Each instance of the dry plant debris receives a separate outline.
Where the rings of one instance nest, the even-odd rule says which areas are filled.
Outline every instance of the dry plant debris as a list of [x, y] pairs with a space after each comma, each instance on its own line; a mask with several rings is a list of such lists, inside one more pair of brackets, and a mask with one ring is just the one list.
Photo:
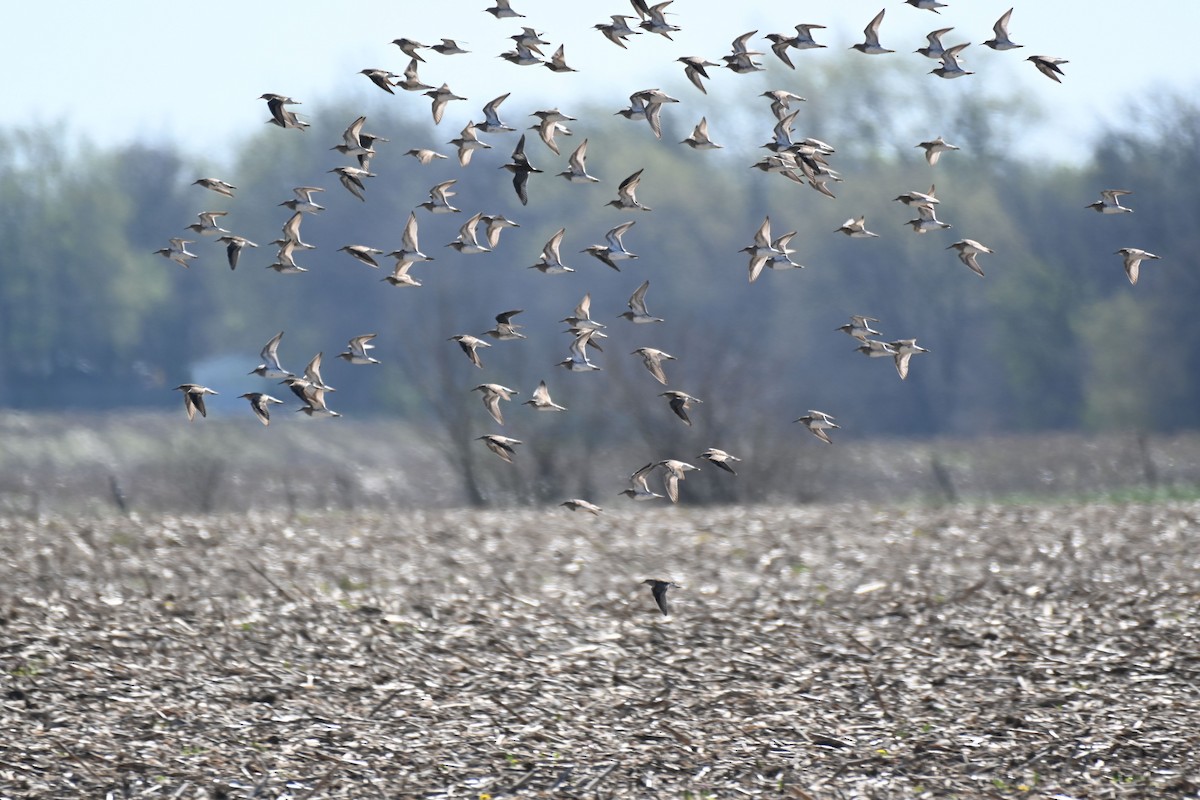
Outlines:
[[[1200, 790], [1200, 621], [1200, 502], [1145, 505], [619, 509], [594, 517], [551, 511], [49, 518], [0, 518], [3, 697], [0, 792], [2, 798], [678, 798], [1194, 798]], [[649, 576], [675, 580], [672, 616], [662, 617], [641, 581]]]

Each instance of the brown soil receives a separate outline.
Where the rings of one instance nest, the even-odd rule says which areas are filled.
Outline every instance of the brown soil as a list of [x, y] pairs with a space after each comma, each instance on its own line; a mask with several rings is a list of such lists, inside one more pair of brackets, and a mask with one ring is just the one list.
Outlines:
[[[0, 798], [448, 798], [551, 797], [1041, 798], [1196, 797], [1200, 789], [1200, 543], [1200, 504], [951, 507], [665, 508], [615, 500], [600, 518], [565, 511], [431, 512], [402, 515], [232, 516], [0, 520], [0, 621], [4, 691], [0, 753]], [[673, 579], [672, 615], [660, 615], [642, 579]]]

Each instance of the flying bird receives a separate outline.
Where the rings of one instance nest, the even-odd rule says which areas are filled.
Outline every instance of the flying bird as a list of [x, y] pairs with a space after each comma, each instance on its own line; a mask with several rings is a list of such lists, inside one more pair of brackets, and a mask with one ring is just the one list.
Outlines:
[[522, 405], [530, 405], [536, 410], [566, 411], [566, 408], [556, 403], [552, 400], [544, 380], [541, 380], [534, 391], [530, 400], [524, 401]]
[[558, 505], [566, 507], [573, 512], [585, 511], [597, 516], [603, 512], [602, 508], [588, 501], [576, 498], [572, 498], [564, 501]]
[[565, 232], [565, 228], [561, 228], [552, 235], [543, 248], [541, 260], [530, 267], [538, 270], [545, 274], [565, 274], [575, 270], [562, 263], [560, 252], [561, 243]]
[[662, 318], [655, 317], [648, 312], [645, 300], [645, 296], [648, 290], [650, 282], [646, 279], [633, 293], [627, 303], [630, 310], [622, 313], [618, 318], [623, 318], [631, 322], [640, 324], [658, 322], [663, 322]]
[[433, 99], [432, 100], [431, 112], [435, 125], [440, 123], [443, 117], [446, 105], [453, 100], [466, 100], [467, 98], [455, 95], [447, 84], [443, 83], [441, 87], [427, 91], [423, 94]]
[[718, 66], [720, 65], [697, 56], [684, 56], [676, 59], [676, 61], [684, 64], [685, 75], [690, 82], [703, 93], [707, 94], [707, 91], [701, 79], [702, 78], [706, 79], [710, 78], [705, 68], [711, 66]]
[[217, 178], [208, 177], [195, 180], [192, 185], [197, 185], [228, 197], [234, 197], [233, 192], [238, 188], [225, 181]]
[[646, 368], [651, 374], [660, 384], [667, 385], [668, 382], [662, 365], [664, 360], [676, 360], [675, 357], [661, 350], [648, 347], [640, 347], [630, 353], [636, 355], [640, 355]]
[[282, 404], [283, 401], [261, 392], [252, 392], [243, 394], [238, 397], [248, 400], [252, 410], [255, 415], [264, 426], [269, 425], [270, 416], [269, 411], [269, 405], [274, 404]]
[[609, 230], [606, 234], [607, 245], [591, 245], [581, 251], [588, 253], [600, 260], [614, 270], [619, 272], [620, 268], [616, 265], [616, 261], [636, 259], [637, 255], [626, 249], [623, 243], [623, 235], [634, 225], [636, 221], [628, 221]]
[[227, 216], [229, 212], [221, 211], [207, 211], [198, 213], [199, 222], [190, 224], [185, 228], [201, 235], [231, 234], [231, 231], [220, 227], [216, 221], [219, 217]]
[[869, 336], [875, 336], [882, 335], [880, 331], [872, 329], [869, 323], [880, 321], [875, 318], [868, 317], [861, 315], [851, 315], [851, 322], [834, 329], [847, 334], [863, 343], [867, 342]]
[[511, 401], [513, 396], [520, 393], [518, 391], [495, 383], [486, 383], [475, 386], [472, 391], [481, 392], [483, 402], [489, 413], [498, 424], [503, 425], [504, 421], [499, 405], [501, 400]]
[[671, 390], [659, 394], [659, 396], [668, 398], [668, 402], [671, 409], [680, 419], [690, 427], [692, 423], [687, 413], [690, 408], [692, 403], [700, 404], [704, 402], [684, 392], [676, 390]]
[[1032, 62], [1039, 72], [1058, 83], [1062, 82], [1059, 76], [1066, 75], [1058, 66], [1069, 62], [1063, 59], [1055, 57], [1042, 55], [1035, 55], [1027, 58], [1026, 60]]
[[635, 501], [644, 502], [661, 498], [665, 495], [659, 494], [650, 489], [648, 483], [648, 475], [655, 467], [655, 462], [650, 462], [631, 475], [629, 480], [630, 484], [629, 488], [622, 490], [619, 494], [624, 495]]
[[476, 350], [480, 347], [490, 347], [491, 344], [476, 337], [468, 334], [461, 334], [450, 337], [448, 340], [452, 340], [457, 342], [462, 350], [476, 367], [481, 368], [484, 367]]
[[527, 183], [530, 173], [539, 173], [543, 172], [532, 165], [524, 153], [525, 141], [525, 136], [523, 133], [512, 153], [511, 162], [500, 167], [509, 171], [513, 174], [513, 186], [523, 206], [528, 204]]
[[793, 421], [803, 423], [812, 434], [825, 443], [833, 444], [827, 432], [830, 429], [836, 429], [840, 427], [834, 421], [834, 417], [824, 412], [810, 409], [807, 414]]
[[902, 380], [907, 378], [911, 356], [930, 352], [917, 344], [915, 338], [897, 340], [890, 342], [890, 346], [895, 350], [894, 360], [897, 371]]
[[189, 268], [189, 261], [198, 257], [197, 255], [187, 250], [187, 245], [194, 242], [180, 238], [170, 238], [168, 247], [159, 249], [154, 252], [186, 268]]
[[379, 360], [371, 357], [367, 351], [376, 347], [369, 342], [378, 336], [375, 332], [354, 337], [349, 340], [347, 352], [338, 354], [338, 357], [353, 365], [364, 365], [381, 364]]
[[961, 149], [959, 147], [945, 142], [943, 138], [939, 136], [935, 139], [919, 143], [915, 146], [925, 150], [925, 157], [927, 161], [931, 166], [936, 165], [942, 153], [944, 152]]
[[715, 143], [709, 136], [706, 117], [702, 117], [700, 121], [695, 127], [691, 135], [680, 142], [696, 150], [702, 150], [721, 149], [722, 145]]
[[480, 437], [476, 437], [476, 440], [483, 440], [489, 449], [507, 463], [512, 463], [512, 457], [515, 453], [514, 446], [524, 444], [520, 440], [496, 434], [489, 434]]
[[202, 417], [206, 417], [204, 395], [218, 395], [216, 391], [198, 384], [186, 383], [174, 388], [183, 393], [185, 408], [189, 421], [193, 420], [197, 411]]
[[518, 330], [524, 326], [511, 321], [513, 317], [521, 313], [523, 309], [514, 309], [495, 315], [496, 327], [483, 333], [488, 336], [499, 341], [503, 341], [523, 339], [528, 338]]
[[995, 50], [1000, 51], [1015, 49], [1023, 46], [1012, 42], [1007, 29], [1013, 10], [1011, 7], [1009, 10], [1002, 15], [992, 28], [995, 34], [994, 38], [983, 42], [983, 44]]
[[739, 462], [743, 459], [734, 456], [721, 449], [709, 447], [701, 454], [698, 457], [706, 460], [723, 470], [728, 472], [736, 476], [736, 472], [729, 462]]
[[866, 229], [865, 224], [865, 215], [859, 217], [846, 220], [835, 232], [840, 232], [852, 238], [864, 238], [877, 237], [878, 235]]
[[947, 27], [930, 32], [926, 36], [928, 42], [927, 46], [913, 51], [933, 60], [940, 60], [946, 51], [941, 41], [941, 37], [955, 29], [952, 27]]
[[656, 462], [655, 466], [664, 468], [664, 486], [669, 500], [673, 503], [679, 503], [679, 482], [684, 480], [687, 472], [699, 470], [699, 468], [685, 462], [673, 459], [667, 459]]
[[864, 30], [864, 42], [852, 45], [852, 49], [870, 55], [892, 53], [895, 51], [881, 47], [879, 40], [879, 29], [887, 9], [882, 9], [871, 21]]
[[373, 256], [378, 255], [382, 255], [385, 251], [368, 246], [367, 245], [355, 245], [347, 245], [337, 249], [340, 252], [345, 252], [356, 260], [370, 267], [378, 269], [379, 265]]
[[651, 211], [652, 209], [641, 204], [637, 199], [636, 194], [644, 169], [639, 169], [621, 182], [618, 187], [618, 198], [605, 204], [620, 209], [637, 209], [643, 211]]
[[642, 582], [651, 586], [652, 596], [658, 608], [664, 616], [669, 615], [669, 607], [667, 597], [667, 591], [671, 588], [682, 588], [673, 582], [656, 579], [647, 579]]
[[1114, 252], [1123, 256], [1124, 262], [1124, 266], [1128, 279], [1132, 285], [1136, 285], [1139, 277], [1139, 272], [1141, 261], [1149, 259], [1158, 260], [1160, 257], [1147, 251], [1136, 248], [1124, 247]]
[[1133, 209], [1121, 205], [1120, 200], [1121, 196], [1132, 194], [1131, 190], [1110, 189], [1105, 190], [1101, 190], [1102, 199], [1092, 203], [1085, 207], [1090, 208], [1101, 214], [1109, 214], [1132, 213]]
[[280, 331], [267, 342], [259, 353], [263, 363], [247, 374], [252, 374], [271, 379], [282, 379], [293, 377], [293, 373], [284, 369], [280, 363], [278, 355], [278, 348], [285, 331]]
[[582, 183], [599, 182], [599, 179], [587, 173], [585, 160], [587, 150], [588, 140], [584, 139], [569, 157], [569, 168], [557, 174], [572, 183]]
[[421, 81], [419, 77], [418, 66], [418, 62], [424, 60], [414, 56], [404, 71], [402, 80], [396, 81], [393, 85], [404, 90], [412, 92], [432, 90], [434, 87]]
[[957, 250], [960, 261], [978, 275], [984, 278], [984, 273], [976, 259], [977, 255], [983, 253], [994, 253], [991, 249], [974, 240], [964, 239], [950, 245], [945, 249], [953, 249]]

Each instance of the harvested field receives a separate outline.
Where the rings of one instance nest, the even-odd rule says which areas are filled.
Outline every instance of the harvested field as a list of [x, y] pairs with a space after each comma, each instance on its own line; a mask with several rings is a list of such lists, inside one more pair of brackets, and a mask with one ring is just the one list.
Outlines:
[[[1200, 544], [1200, 503], [914, 507], [670, 508], [613, 504], [598, 519], [557, 509], [363, 514], [0, 518], [4, 697], [0, 798], [302, 798], [699, 797], [892, 798], [1182, 798], [1200, 793]], [[672, 616], [660, 616], [642, 579], [674, 579]]]

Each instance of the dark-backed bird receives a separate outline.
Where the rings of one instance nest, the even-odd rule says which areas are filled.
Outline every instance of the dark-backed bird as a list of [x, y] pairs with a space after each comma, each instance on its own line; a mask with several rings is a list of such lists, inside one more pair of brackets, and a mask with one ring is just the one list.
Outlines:
[[189, 421], [193, 420], [197, 411], [202, 417], [206, 417], [206, 411], [204, 395], [218, 395], [216, 391], [202, 385], [190, 383], [185, 383], [174, 388], [183, 393], [185, 408]]
[[669, 405], [672, 411], [685, 423], [690, 427], [692, 423], [687, 413], [690, 408], [692, 403], [701, 404], [703, 401], [684, 392], [676, 390], [671, 390], [659, 394], [659, 396], [668, 398]]
[[283, 401], [261, 392], [251, 392], [239, 395], [240, 398], [248, 400], [252, 410], [255, 415], [264, 426], [269, 425], [270, 418], [269, 409], [269, 404], [282, 404]]
[[675, 583], [658, 579], [645, 579], [642, 584], [650, 585], [654, 601], [661, 612], [664, 616], [669, 615], [669, 606], [667, 596], [668, 589], [673, 588], [681, 588]]
[[525, 136], [523, 133], [512, 153], [511, 162], [500, 167], [509, 171], [513, 174], [513, 186], [523, 206], [528, 204], [527, 183], [530, 174], [543, 172], [530, 163], [524, 151], [525, 143]]

